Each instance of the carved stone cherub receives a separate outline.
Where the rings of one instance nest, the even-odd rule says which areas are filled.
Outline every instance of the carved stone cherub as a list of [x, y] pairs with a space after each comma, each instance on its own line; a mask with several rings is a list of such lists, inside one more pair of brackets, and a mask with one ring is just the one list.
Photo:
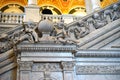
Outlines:
[[35, 24], [32, 22], [28, 22], [28, 24], [27, 25], [23, 24], [24, 30], [23, 31], [23, 35], [22, 33], [19, 39], [21, 41], [25, 39], [27, 39], [32, 43], [38, 42], [38, 37], [39, 39], [38, 35], [35, 30]]
[[112, 22], [113, 10], [112, 11], [111, 7], [110, 7], [104, 11], [104, 15], [103, 15], [105, 19], [106, 17], [107, 23], [108, 23]]
[[94, 23], [94, 27], [97, 29], [102, 27], [106, 25], [107, 24], [107, 20], [104, 18], [101, 17], [103, 16], [98, 13], [94, 13], [93, 15]]
[[89, 25], [90, 32], [94, 31], [95, 30], [94, 19], [91, 17], [89, 17], [86, 21], [88, 27]]
[[114, 4], [113, 7], [113, 12], [112, 21], [116, 20], [116, 19], [120, 18], [120, 8], [118, 4]]
[[78, 22], [78, 27], [74, 29], [74, 34], [76, 39], [82, 38], [83, 37], [89, 33], [90, 31], [89, 27], [85, 24], [88, 24], [84, 22]]
[[58, 23], [57, 23], [55, 28], [54, 26], [54, 32], [53, 30], [52, 34], [53, 32], [56, 39], [55, 41], [58, 43], [61, 42], [59, 43], [68, 44], [78, 43], [80, 41], [70, 38], [70, 35], [68, 35], [68, 30], [64, 22], [65, 21], [62, 21]]
[[57, 40], [58, 41], [64, 43], [66, 43], [66, 39], [64, 39], [68, 36], [67, 33], [65, 24], [63, 20], [62, 20], [55, 25], [57, 26], [53, 28], [55, 28], [54, 31], [55, 34], [54, 34]]

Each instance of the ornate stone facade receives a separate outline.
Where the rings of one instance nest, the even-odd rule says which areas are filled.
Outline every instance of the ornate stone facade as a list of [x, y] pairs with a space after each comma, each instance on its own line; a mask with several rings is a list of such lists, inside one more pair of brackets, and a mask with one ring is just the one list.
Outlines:
[[[63, 20], [62, 18], [60, 22], [54, 22], [50, 19], [42, 20], [37, 23], [33, 22], [22, 23], [20, 26], [1, 35], [0, 36], [0, 40], [1, 44], [0, 49], [0, 79], [3, 80], [11, 80], [13, 78], [9, 77], [13, 75], [11, 74], [13, 69], [17, 69], [16, 71], [17, 75], [16, 76], [17, 78], [13, 80], [96, 80], [119, 80], [120, 78], [120, 47], [119, 49], [120, 41], [120, 15], [117, 13], [120, 13], [120, 3], [118, 2], [102, 10], [93, 13], [79, 20], [72, 22], [68, 24], [64, 23], [64, 18]], [[7, 74], [11, 75], [6, 78]], [[11, 72], [7, 73], [8, 71], [9, 69]], [[6, 59], [10, 58], [10, 60]]]

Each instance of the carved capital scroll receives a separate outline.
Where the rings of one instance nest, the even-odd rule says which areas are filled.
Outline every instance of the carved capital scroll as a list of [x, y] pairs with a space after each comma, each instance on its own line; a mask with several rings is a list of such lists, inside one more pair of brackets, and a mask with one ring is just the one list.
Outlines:
[[32, 68], [33, 62], [20, 62], [19, 65], [20, 66], [20, 70], [31, 70]]
[[62, 62], [61, 65], [62, 63], [63, 70], [70, 71], [74, 70], [75, 62]]

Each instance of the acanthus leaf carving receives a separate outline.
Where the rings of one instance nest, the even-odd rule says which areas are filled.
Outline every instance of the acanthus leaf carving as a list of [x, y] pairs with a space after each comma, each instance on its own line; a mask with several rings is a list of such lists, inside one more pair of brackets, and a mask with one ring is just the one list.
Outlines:
[[20, 71], [21, 70], [32, 70], [32, 68], [33, 62], [23, 61], [25, 62], [19, 62]]
[[68, 71], [73, 71], [75, 66], [75, 62], [71, 61], [72, 62], [63, 62], [61, 63], [63, 68], [63, 70]]
[[54, 71], [61, 71], [61, 67], [59, 63], [41, 63], [37, 64], [39, 63], [34, 63], [32, 70], [33, 71], [43, 71], [47, 72]]

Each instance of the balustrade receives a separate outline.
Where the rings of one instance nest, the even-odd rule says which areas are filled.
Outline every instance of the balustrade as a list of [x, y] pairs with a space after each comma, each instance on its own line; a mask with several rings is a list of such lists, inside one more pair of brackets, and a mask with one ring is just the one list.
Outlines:
[[77, 24], [81, 24], [80, 25], [85, 23], [85, 25], [83, 26], [88, 26], [90, 31], [91, 32], [95, 30], [96, 29], [98, 29], [105, 26], [106, 25], [118, 19], [120, 19], [120, 2], [116, 3], [115, 3], [103, 9], [99, 10], [84, 17], [80, 19], [79, 20], [78, 16], [74, 22], [67, 25], [67, 27], [69, 27], [73, 26]]
[[[112, 6], [111, 5], [104, 9], [102, 9], [86, 16], [85, 17], [81, 17], [72, 15], [40, 15], [41, 19], [42, 20], [49, 19], [54, 22], [59, 22], [63, 20], [65, 21], [63, 22], [69, 24], [69, 23], [73, 24], [70, 22], [75, 22], [73, 23], [80, 21], [88, 23], [88, 25], [98, 26], [96, 28], [100, 27], [101, 23], [103, 24], [103, 23], [105, 24], [101, 26], [105, 26], [104, 25], [111, 22], [119, 18], [120, 15], [119, 14], [120, 11], [119, 8], [120, 3], [117, 3]], [[13, 23], [18, 23], [18, 24], [22, 23], [24, 16], [24, 14], [18, 14], [8, 13], [4, 13], [0, 12], [0, 22], [3, 23], [11, 23], [15, 24]], [[90, 23], [93, 21], [95, 23]], [[107, 21], [102, 21], [105, 20]]]
[[17, 24], [22, 23], [24, 14], [19, 14], [7, 13], [1, 13], [1, 23], [19, 23]]
[[59, 22], [63, 20], [64, 20], [65, 23], [70, 23], [74, 21], [76, 21], [80, 19], [81, 19], [81, 17], [70, 15], [41, 15], [41, 20], [49, 19], [53, 21], [54, 22]]
[[[79, 20], [81, 17], [70, 15], [41, 15], [41, 20], [49, 19], [53, 21], [54, 22], [61, 22], [59, 21], [64, 20], [66, 24], [67, 23], [68, 23]], [[17, 23], [19, 24], [22, 23], [24, 16], [24, 14], [20, 14], [6, 13], [1, 13], [0, 12], [1, 16], [0, 20], [1, 18], [0, 22], [3, 23], [14, 23], [12, 24]]]

